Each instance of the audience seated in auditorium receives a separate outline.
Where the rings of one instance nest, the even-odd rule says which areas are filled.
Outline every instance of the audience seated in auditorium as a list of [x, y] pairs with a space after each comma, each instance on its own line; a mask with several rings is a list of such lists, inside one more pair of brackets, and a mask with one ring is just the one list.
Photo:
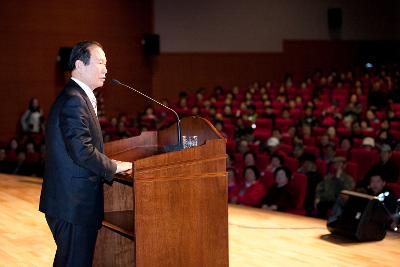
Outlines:
[[270, 187], [265, 197], [262, 202], [262, 208], [265, 209], [277, 211], [285, 211], [291, 208], [294, 208], [295, 206], [293, 194], [290, 189], [288, 185], [292, 177], [291, 171], [285, 167], [278, 167], [274, 172], [275, 183]]
[[341, 190], [352, 190], [354, 186], [354, 179], [349, 175], [345, 172], [346, 163], [346, 159], [343, 157], [335, 157], [329, 168], [329, 172], [317, 186], [316, 192], [315, 205], [317, 212], [317, 217], [322, 218], [328, 218], [328, 212], [333, 206]]
[[[264, 172], [261, 180], [268, 188], [273, 182], [272, 173], [278, 166], [269, 165], [268, 179], [264, 176], [268, 163], [273, 161], [271, 155], [280, 153], [289, 159], [285, 162], [296, 171], [300, 159], [300, 168], [308, 177], [308, 188], [305, 207], [309, 216], [313, 208], [308, 197], [313, 203], [312, 193], [319, 178], [309, 178], [321, 171], [323, 177], [326, 173], [327, 165], [338, 155], [353, 162], [348, 166], [351, 174], [357, 175], [356, 179], [365, 178], [362, 161], [356, 162], [352, 158], [352, 152], [361, 147], [374, 151], [384, 143], [400, 151], [400, 83], [399, 67], [391, 66], [383, 72], [378, 68], [361, 73], [357, 71], [342, 73], [335, 71], [328, 73], [318, 71], [300, 81], [293, 80], [294, 75], [287, 74], [282, 82], [267, 81], [262, 83], [252, 82], [247, 88], [235, 86], [230, 90], [217, 85], [211, 93], [202, 87], [194, 93], [180, 92], [178, 101], [163, 99], [162, 103], [176, 109], [181, 116], [200, 115], [210, 120], [227, 139], [227, 151], [231, 154], [226, 166], [241, 174], [245, 165], [254, 165]], [[162, 129], [175, 121], [173, 114], [162, 108], [148, 107], [138, 114], [122, 114], [116, 118], [107, 118], [102, 110], [104, 106], [98, 98], [98, 112], [105, 142], [140, 134], [140, 131]], [[37, 152], [43, 141], [43, 135], [29, 134], [18, 136], [8, 145], [6, 151], [6, 160], [16, 163], [18, 154], [29, 142], [33, 142], [35, 153], [41, 154], [41, 150]], [[300, 155], [310, 151], [318, 160], [305, 163]], [[43, 171], [43, 157], [38, 163]], [[364, 145], [372, 144], [371, 140], [375, 142], [374, 147]], [[237, 175], [238, 181], [242, 181], [241, 175]], [[249, 150], [253, 153], [244, 156]]]

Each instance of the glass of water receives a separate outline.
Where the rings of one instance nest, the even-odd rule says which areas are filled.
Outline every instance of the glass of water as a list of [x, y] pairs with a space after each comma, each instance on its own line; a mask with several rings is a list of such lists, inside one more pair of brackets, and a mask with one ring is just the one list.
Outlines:
[[193, 147], [198, 145], [198, 136], [182, 136], [183, 149], [184, 148], [188, 148]]

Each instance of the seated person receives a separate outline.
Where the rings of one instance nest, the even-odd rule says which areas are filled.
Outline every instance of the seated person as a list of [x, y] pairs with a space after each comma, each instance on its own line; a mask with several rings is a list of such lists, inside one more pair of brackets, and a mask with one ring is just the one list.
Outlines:
[[391, 148], [389, 145], [385, 144], [380, 147], [380, 161], [371, 167], [371, 168], [367, 173], [362, 182], [361, 184], [365, 189], [368, 185], [369, 179], [370, 178], [372, 174], [378, 174], [387, 182], [396, 182], [398, 181], [399, 173], [399, 167], [391, 160], [392, 152]]
[[28, 176], [31, 175], [30, 171], [26, 163], [26, 156], [25, 152], [21, 151], [19, 151], [17, 155], [17, 161], [12, 163], [10, 163], [10, 173], [13, 174]]
[[329, 142], [329, 143], [323, 146], [320, 150], [320, 159], [324, 160], [329, 163], [330, 162], [335, 158], [336, 152], [335, 144], [333, 142]]
[[390, 213], [390, 214], [394, 214], [396, 210], [397, 202], [396, 198], [393, 193], [390, 189], [386, 188], [386, 182], [382, 177], [380, 174], [374, 174], [370, 177], [369, 182], [369, 184], [368, 188], [365, 193], [371, 195], [376, 196], [381, 199], [382, 199], [385, 206]]
[[41, 158], [40, 153], [37, 152], [33, 143], [32, 142], [28, 142], [25, 147], [26, 147], [25, 150], [26, 155], [25, 162], [27, 170], [27, 174], [28, 173], [31, 175], [36, 175], [37, 173], [38, 166], [40, 162]]
[[256, 164], [256, 157], [255, 153], [254, 153], [250, 151], [249, 151], [245, 153], [244, 152], [243, 157], [244, 165], [245, 167], [250, 166], [255, 166]]
[[369, 179], [368, 187], [366, 191], [365, 188], [359, 188], [358, 191], [374, 196], [377, 196], [378, 198], [383, 204], [387, 210], [391, 217], [391, 223], [392, 221], [391, 229], [393, 229], [397, 226], [398, 222], [398, 217], [399, 217], [396, 213], [397, 205], [397, 201], [395, 196], [391, 190], [386, 187], [386, 182], [380, 174], [370, 174], [373, 175]]
[[228, 152], [226, 161], [226, 165], [227, 171], [229, 168], [233, 168], [234, 166], [234, 159], [232, 155], [233, 154], [229, 154]]
[[273, 133], [276, 135], [267, 139], [267, 142], [264, 142], [260, 144], [260, 150], [261, 152], [265, 152], [271, 155], [275, 153], [277, 150], [279, 146], [280, 142], [279, 138], [275, 136], [279, 134], [280, 137], [280, 132], [273, 130]]
[[299, 158], [302, 163], [301, 167], [297, 171], [304, 174], [307, 176], [307, 189], [304, 203], [304, 207], [306, 211], [306, 216], [311, 216], [314, 209], [314, 203], [317, 184], [321, 182], [322, 178], [321, 174], [317, 171], [316, 162], [316, 155], [309, 153], [305, 153]]
[[249, 166], [244, 169], [243, 173], [244, 179], [244, 184], [240, 188], [236, 196], [232, 196], [232, 203], [258, 207], [265, 195], [265, 190], [264, 185], [257, 179], [261, 176], [258, 170], [255, 166]]
[[271, 173], [275, 172], [275, 170], [279, 167], [283, 166], [284, 162], [284, 157], [279, 154], [273, 154], [271, 157], [270, 162], [267, 166], [265, 170], [267, 172], [271, 172]]
[[241, 139], [238, 143], [238, 152], [242, 154], [243, 154], [249, 151], [250, 149], [248, 140], [247, 140], [243, 138], [244, 139]]
[[315, 206], [317, 210], [317, 217], [322, 218], [327, 218], [328, 212], [333, 206], [337, 198], [342, 190], [352, 190], [354, 186], [354, 181], [352, 177], [345, 172], [346, 160], [344, 157], [335, 157], [333, 161], [330, 165], [329, 172], [317, 186], [316, 191]]
[[362, 145], [361, 145], [364, 149], [369, 151], [373, 151], [375, 147], [375, 142], [374, 138], [370, 137], [364, 137], [362, 141]]
[[229, 168], [227, 169], [228, 175], [228, 201], [229, 203], [233, 203], [233, 198], [236, 197], [240, 190], [240, 184], [237, 178], [237, 174], [235, 169], [233, 168]]
[[10, 165], [8, 161], [7, 162], [6, 151], [4, 148], [0, 148], [0, 173], [8, 173], [10, 170]]
[[293, 147], [293, 149], [291, 153], [290, 154], [291, 157], [298, 159], [301, 157], [304, 152], [304, 147], [303, 143], [296, 143]]
[[6, 151], [7, 162], [14, 163], [18, 161], [18, 156], [19, 146], [18, 142], [16, 138], [12, 138], [7, 146]]
[[267, 193], [264, 199], [262, 204], [262, 208], [265, 209], [277, 211], [285, 211], [290, 208], [294, 208], [295, 206], [294, 199], [292, 193], [290, 192], [288, 184], [292, 176], [292, 175], [289, 169], [285, 167], [279, 167], [274, 171], [275, 183], [270, 188]]

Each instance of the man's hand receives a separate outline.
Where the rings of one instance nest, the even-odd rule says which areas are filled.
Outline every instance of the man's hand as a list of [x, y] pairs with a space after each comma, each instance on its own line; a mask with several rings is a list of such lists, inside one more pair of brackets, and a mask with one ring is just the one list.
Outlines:
[[115, 162], [117, 164], [117, 168], [116, 173], [119, 173], [124, 172], [128, 170], [132, 169], [132, 163], [130, 162], [126, 162], [114, 160], [112, 161]]

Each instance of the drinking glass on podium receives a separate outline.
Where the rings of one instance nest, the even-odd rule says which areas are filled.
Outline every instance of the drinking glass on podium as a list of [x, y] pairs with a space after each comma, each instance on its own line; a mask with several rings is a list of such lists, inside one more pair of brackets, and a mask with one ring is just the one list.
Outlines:
[[182, 135], [182, 140], [184, 150], [186, 148], [194, 147], [198, 145], [198, 136], [188, 136], [184, 135], [183, 137]]

